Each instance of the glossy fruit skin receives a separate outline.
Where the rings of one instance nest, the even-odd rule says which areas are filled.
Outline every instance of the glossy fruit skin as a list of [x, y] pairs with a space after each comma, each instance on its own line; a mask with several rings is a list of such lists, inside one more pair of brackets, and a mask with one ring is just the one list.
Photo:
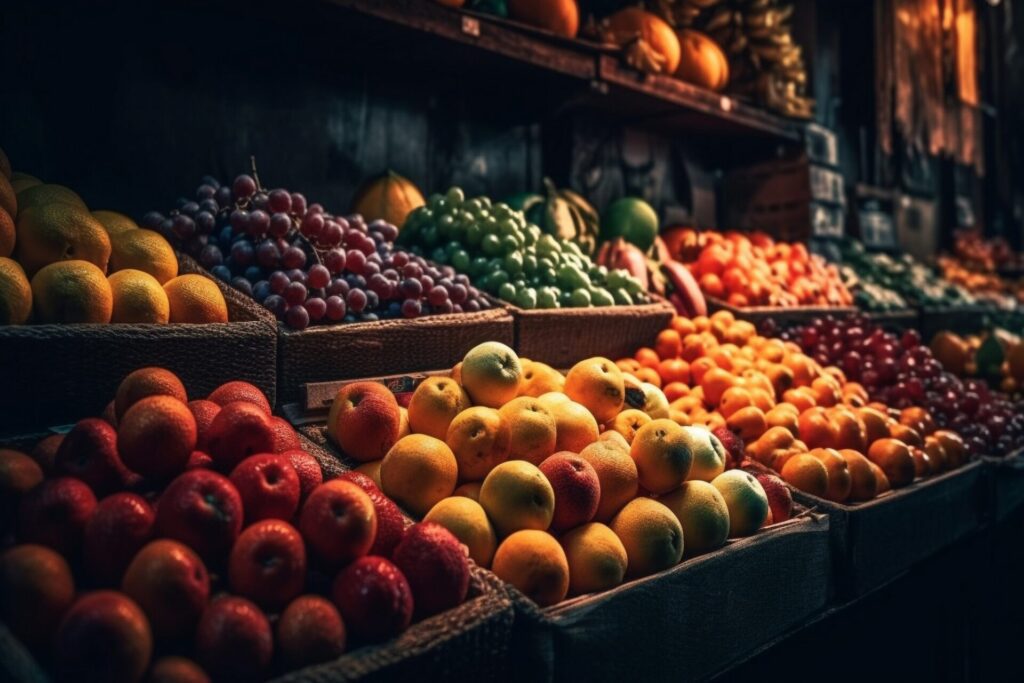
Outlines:
[[122, 591], [136, 601], [147, 615], [154, 633], [160, 639], [186, 638], [190, 636], [207, 603], [210, 593], [210, 579], [205, 565], [195, 552], [183, 544], [165, 539], [159, 539], [148, 544], [135, 556], [125, 572], [121, 584]]
[[273, 637], [270, 625], [265, 615], [255, 604], [243, 598], [232, 596], [223, 596], [212, 601], [204, 612], [196, 630], [196, 649], [199, 660], [203, 666], [215, 679], [234, 680], [255, 680], [261, 678], [270, 665], [273, 651]]
[[149, 663], [153, 648], [152, 634], [145, 616], [136, 603], [121, 593], [103, 590], [87, 594], [78, 599], [65, 616], [56, 635], [54, 650], [56, 654], [55, 671], [58, 680], [91, 681], [140, 681]]
[[376, 556], [366, 556], [355, 560], [336, 576], [331, 589], [331, 598], [341, 613], [347, 627], [354, 638], [366, 642], [379, 642], [397, 636], [409, 626], [413, 611], [413, 598], [411, 589], [405, 577], [397, 567], [387, 559]]
[[134, 556], [153, 536], [155, 524], [155, 512], [150, 504], [141, 496], [130, 493], [116, 493], [100, 501], [95, 512], [86, 525], [84, 532], [83, 550], [86, 565], [92, 578], [104, 585], [117, 585]]
[[231, 587], [234, 592], [252, 600], [265, 609], [277, 610], [301, 593], [306, 579], [306, 556], [305, 545], [299, 532], [289, 524], [277, 519], [268, 519], [256, 523], [244, 530], [232, 548], [228, 564], [228, 576]]
[[301, 485], [298, 475], [288, 459], [282, 456], [271, 454], [258, 454], [245, 459], [235, 467], [229, 478], [242, 498], [247, 525], [266, 519], [275, 519], [288, 520], [294, 516], [298, 508], [301, 491]]
[[291, 668], [295, 668], [334, 660], [344, 652], [346, 643], [346, 628], [337, 609], [329, 600], [317, 595], [303, 595], [292, 601], [282, 612], [276, 626], [276, 646], [281, 655]]
[[438, 524], [425, 522], [410, 527], [402, 540], [394, 550], [393, 561], [406, 577], [413, 594], [416, 614], [420, 617], [431, 616], [456, 606], [465, 600], [469, 583], [469, 566], [466, 554], [460, 542], [446, 529]]
[[224, 557], [237, 538], [243, 524], [244, 512], [241, 498], [234, 486], [226, 477], [209, 470], [199, 469], [186, 472], [172, 481], [164, 492], [157, 507], [156, 528], [160, 535], [180, 541], [197, 551], [202, 558], [213, 559]]
[[305, 503], [299, 517], [299, 528], [310, 552], [332, 567], [339, 567], [367, 553], [372, 546], [377, 532], [377, 520], [373, 504], [368, 495], [356, 485], [346, 481], [330, 480], [314, 490]]
[[18, 515], [19, 541], [36, 543], [50, 547], [67, 556], [73, 556], [79, 549], [86, 524], [92, 516], [97, 506], [96, 497], [88, 486], [80, 480], [68, 477], [45, 480], [20, 500]]

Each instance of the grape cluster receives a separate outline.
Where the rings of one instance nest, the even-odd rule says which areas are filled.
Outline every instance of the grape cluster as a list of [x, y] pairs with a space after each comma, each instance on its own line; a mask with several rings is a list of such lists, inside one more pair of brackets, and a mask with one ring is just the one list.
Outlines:
[[302, 330], [312, 323], [355, 322], [443, 313], [480, 311], [491, 306], [465, 275], [450, 266], [438, 266], [393, 245], [399, 233], [395, 226], [379, 220], [366, 223], [360, 215], [338, 216], [327, 213], [319, 203], [308, 204], [304, 195], [283, 189], [264, 190], [253, 175], [242, 174], [229, 187], [208, 176], [203, 178], [193, 199], [181, 198], [169, 216], [154, 211], [143, 216], [142, 225], [162, 233], [218, 278], [255, 299], [293, 330]]
[[400, 241], [414, 252], [427, 255], [435, 262], [449, 264], [458, 272], [470, 275], [477, 286], [495, 296], [525, 309], [627, 305], [646, 302], [648, 297], [642, 284], [623, 270], [609, 270], [592, 262], [574, 242], [543, 233], [537, 226], [527, 222], [522, 212], [514, 210], [504, 203], [493, 203], [486, 196], [467, 199], [460, 188], [454, 186], [444, 195], [436, 194], [407, 218]]
[[862, 383], [873, 400], [901, 409], [914, 405], [925, 407], [940, 427], [953, 429], [961, 435], [975, 454], [1004, 455], [1020, 447], [1024, 440], [1024, 401], [1013, 402], [1007, 395], [991, 389], [983, 380], [962, 379], [947, 371], [922, 342], [919, 332], [910, 328], [898, 336], [861, 317], [840, 320], [831, 318], [817, 319], [807, 325], [783, 331], [780, 337], [797, 343], [820, 364], [840, 366], [848, 380]]

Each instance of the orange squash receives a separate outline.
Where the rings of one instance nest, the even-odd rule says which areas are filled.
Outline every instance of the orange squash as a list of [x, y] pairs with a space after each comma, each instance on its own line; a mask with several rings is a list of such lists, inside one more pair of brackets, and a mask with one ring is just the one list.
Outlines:
[[389, 171], [363, 184], [357, 192], [353, 202], [352, 212], [361, 214], [367, 222], [380, 219], [401, 228], [408, 214], [415, 209], [425, 204], [425, 200], [421, 192], [411, 181], [396, 173]]
[[508, 9], [509, 17], [518, 21], [538, 27], [568, 38], [572, 38], [576, 36], [579, 26], [579, 12], [576, 0], [508, 0]]
[[681, 49], [681, 59], [674, 76], [680, 79], [710, 90], [719, 91], [728, 84], [729, 70], [727, 59], [718, 44], [705, 34], [689, 29], [682, 29], [677, 34]]
[[679, 40], [670, 25], [656, 15], [635, 7], [628, 7], [617, 12], [606, 19], [603, 26], [603, 37], [605, 41], [613, 43], [625, 49], [627, 61], [636, 68], [655, 73], [674, 74], [679, 66], [681, 51]]

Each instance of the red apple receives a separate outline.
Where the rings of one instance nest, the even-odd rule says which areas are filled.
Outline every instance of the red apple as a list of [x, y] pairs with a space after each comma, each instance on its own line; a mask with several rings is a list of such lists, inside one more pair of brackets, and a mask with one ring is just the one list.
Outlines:
[[271, 420], [274, 437], [274, 444], [271, 452], [280, 454], [292, 450], [301, 449], [301, 445], [295, 428], [286, 420], [278, 416], [272, 416]]
[[74, 601], [75, 588], [71, 570], [66, 560], [52, 549], [36, 544], [25, 544], [12, 547], [0, 554], [0, 618], [18, 638], [28, 645], [35, 646], [49, 643], [64, 614]]
[[338, 476], [337, 480], [348, 481], [360, 487], [370, 498], [373, 503], [377, 519], [377, 530], [375, 542], [367, 554], [390, 558], [395, 548], [402, 539], [406, 526], [406, 519], [396, 504], [381, 491], [370, 477], [354, 470], [349, 470]]
[[363, 490], [368, 493], [379, 490], [375, 482], [370, 477], [363, 473], [353, 470], [349, 470], [337, 476], [338, 480], [348, 481], [356, 485]]
[[45, 545], [68, 557], [75, 554], [80, 545], [85, 526], [93, 514], [97, 505], [96, 498], [91, 489], [81, 480], [68, 477], [63, 477], [44, 481], [24, 496], [19, 505], [18, 523], [20, 541]]
[[306, 574], [306, 551], [302, 538], [297, 530], [286, 522], [276, 519], [267, 519], [256, 523], [244, 530], [232, 548], [228, 565], [228, 579], [233, 592], [252, 600], [265, 609], [278, 610], [303, 591]]
[[394, 551], [393, 561], [406, 577], [412, 591], [417, 617], [424, 617], [436, 614], [461, 604], [466, 598], [469, 582], [469, 565], [466, 549], [453, 534], [441, 525], [431, 522], [423, 522], [410, 527]]
[[793, 501], [791, 491], [782, 479], [775, 475], [766, 473], [759, 473], [754, 475], [761, 485], [767, 496], [773, 524], [789, 520], [792, 514]]
[[148, 617], [155, 635], [159, 638], [184, 638], [191, 635], [206, 605], [210, 592], [210, 580], [205, 564], [193, 550], [181, 543], [166, 539], [161, 539], [151, 542], [140, 550], [132, 560], [123, 577], [122, 590], [139, 604]]
[[719, 439], [726, 451], [727, 455], [725, 465], [725, 469], [734, 469], [739, 468], [744, 458], [745, 450], [745, 445], [742, 437], [725, 426], [721, 426], [712, 430], [712, 434]]
[[284, 660], [290, 668], [297, 668], [334, 660], [345, 651], [346, 632], [345, 626], [337, 609], [329, 600], [317, 595], [303, 595], [292, 601], [281, 614], [276, 626], [277, 645]]
[[273, 638], [270, 625], [265, 615], [254, 603], [241, 597], [225, 596], [212, 601], [205, 610], [199, 623], [196, 636], [196, 650], [200, 661], [204, 667], [215, 679], [234, 680], [260, 680], [270, 666], [273, 649]]
[[56, 634], [54, 652], [54, 669], [58, 680], [122, 681], [129, 683], [140, 681], [149, 664], [153, 647], [152, 634], [145, 615], [138, 605], [126, 595], [115, 591], [103, 590], [82, 595], [67, 612]]
[[189, 546], [207, 560], [222, 557], [228, 552], [241, 530], [244, 517], [243, 505], [239, 493], [227, 478], [211, 470], [197, 469], [183, 473], [171, 482], [159, 500], [157, 507], [156, 526], [159, 535], [180, 541]]
[[384, 386], [375, 382], [356, 382], [342, 387], [334, 399], [328, 416], [327, 435], [347, 454], [357, 460], [364, 462], [381, 459], [399, 438], [401, 413], [394, 395]]
[[56, 473], [60, 476], [68, 476], [77, 478], [89, 485], [97, 495], [101, 496], [118, 489], [125, 480], [127, 470], [118, 453], [117, 444], [117, 432], [107, 421], [96, 418], [88, 418], [79, 421], [68, 433], [61, 443], [57, 451], [54, 464]]
[[336, 576], [331, 589], [331, 597], [341, 614], [347, 629], [356, 639], [366, 642], [379, 642], [397, 636], [410, 625], [413, 609], [413, 599], [410, 587], [403, 573], [387, 559], [377, 556], [367, 556], [355, 560]]
[[368, 495], [354, 484], [346, 481], [332, 480], [323, 484], [313, 491], [305, 503], [300, 514], [299, 527], [310, 550], [332, 567], [338, 567], [358, 557], [365, 555], [373, 544], [377, 529], [377, 521], [373, 504]]
[[201, 451], [205, 449], [210, 427], [221, 408], [218, 404], [208, 400], [193, 400], [187, 404], [194, 417], [197, 428], [197, 434], [196, 449]]
[[289, 450], [281, 454], [288, 459], [298, 475], [300, 483], [300, 501], [304, 501], [313, 490], [323, 482], [323, 472], [315, 457], [302, 450]]
[[85, 528], [83, 546], [85, 563], [93, 579], [102, 585], [118, 585], [127, 567], [138, 552], [152, 537], [155, 524], [155, 513], [151, 505], [141, 496], [131, 493], [118, 493], [101, 500]]
[[230, 475], [230, 479], [240, 494], [245, 511], [246, 525], [264, 519], [274, 519], [291, 520], [297, 510], [300, 497], [300, 479], [287, 458], [274, 454], [266, 453], [248, 457], [236, 466]]
[[220, 471], [229, 472], [245, 458], [255, 454], [272, 452], [274, 441], [273, 430], [269, 415], [259, 407], [245, 401], [237, 401], [223, 406], [209, 427], [207, 438], [207, 450]]
[[200, 469], [208, 469], [213, 467], [213, 459], [207, 454], [201, 451], [193, 451], [188, 460], [185, 466], [185, 470]]
[[551, 528], [555, 532], [567, 531], [592, 520], [597, 511], [601, 495], [599, 479], [595, 469], [588, 461], [576, 454], [568, 451], [562, 451], [549, 456], [538, 467], [550, 483], [555, 494], [555, 505]]

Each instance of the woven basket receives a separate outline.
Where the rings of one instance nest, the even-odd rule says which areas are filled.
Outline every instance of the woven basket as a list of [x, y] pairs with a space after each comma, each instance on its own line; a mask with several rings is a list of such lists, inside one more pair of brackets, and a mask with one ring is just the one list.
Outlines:
[[986, 316], [988, 312], [985, 307], [976, 305], [968, 305], [964, 306], [936, 307], [922, 307], [920, 325], [922, 336], [926, 343], [939, 331], [950, 330], [959, 334], [968, 334], [978, 332], [983, 328]]
[[748, 321], [759, 325], [763, 320], [771, 319], [780, 327], [786, 327], [806, 323], [818, 318], [822, 318], [830, 316], [837, 318], [849, 317], [858, 314], [858, 309], [854, 307], [830, 307], [820, 306], [782, 307], [759, 306], [738, 308], [714, 297], [706, 297], [709, 313], [721, 310], [730, 311], [736, 319]]
[[[595, 356], [601, 356], [614, 360], [631, 355], [641, 346], [652, 346], [658, 333], [666, 327], [675, 313], [674, 308], [667, 302], [659, 298], [655, 302], [643, 305], [529, 310], [511, 307], [515, 320], [515, 349], [521, 356], [559, 368], [570, 367], [580, 360]], [[436, 363], [423, 367], [437, 367]]]
[[841, 597], [850, 598], [865, 594], [908, 570], [914, 564], [936, 553], [978, 529], [983, 520], [987, 495], [982, 462], [976, 461], [960, 468], [886, 493], [870, 501], [852, 504], [835, 503], [793, 489], [794, 500], [829, 515], [837, 584]]
[[998, 523], [1003, 521], [1024, 506], [1024, 449], [1020, 449], [1003, 457], [995, 457], [987, 456], [983, 458], [988, 480], [989, 497], [990, 503], [988, 512], [990, 521]]
[[898, 310], [879, 312], [870, 312], [866, 311], [862, 313], [868, 320], [887, 329], [901, 330], [910, 329], [919, 329], [921, 318], [919, 309], [909, 308]]
[[[217, 280], [227, 302], [230, 324], [100, 325], [32, 325], [0, 327], [0, 384], [6, 388], [0, 395], [0, 434], [22, 433], [65, 424], [86, 416], [100, 414], [125, 375], [140, 367], [161, 366], [179, 375], [190, 396], [204, 396], [226, 381], [243, 380], [257, 385], [274, 404], [276, 383], [276, 343], [273, 317], [249, 298]], [[179, 254], [180, 273], [201, 272], [201, 268], [191, 258]]]

